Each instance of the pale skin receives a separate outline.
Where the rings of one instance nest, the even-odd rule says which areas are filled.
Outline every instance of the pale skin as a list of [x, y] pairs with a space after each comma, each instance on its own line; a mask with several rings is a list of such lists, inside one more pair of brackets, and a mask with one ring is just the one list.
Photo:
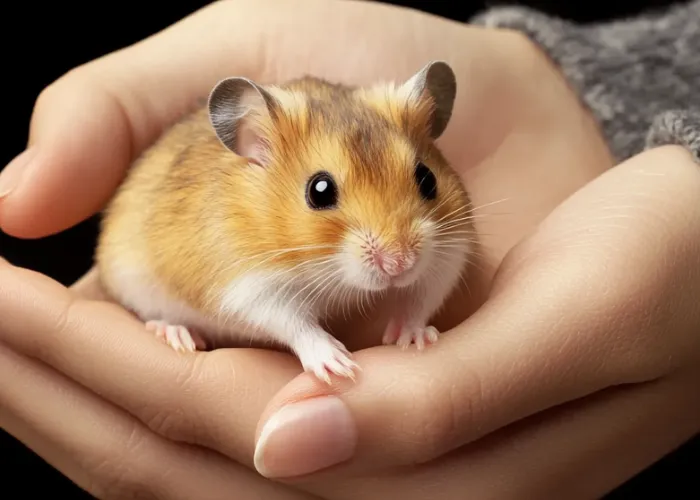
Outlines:
[[[462, 82], [455, 116], [441, 144], [485, 215], [476, 220], [482, 239], [481, 258], [467, 290], [455, 296], [438, 322], [445, 334], [422, 354], [390, 346], [370, 347], [353, 353], [363, 372], [355, 383], [337, 383], [331, 389], [304, 373], [293, 356], [268, 350], [234, 349], [183, 356], [144, 333], [143, 324], [115, 305], [103, 301], [92, 273], [68, 290], [45, 276], [2, 263], [0, 270], [0, 380], [13, 380], [0, 386], [0, 425], [98, 498], [123, 498], [133, 493], [176, 499], [225, 499], [234, 491], [249, 493], [247, 499], [464, 498], [597, 498], [700, 431], [699, 314], [694, 298], [700, 293], [700, 169], [681, 147], [669, 146], [646, 152], [614, 168], [596, 128], [555, 69], [519, 34], [486, 31], [370, 2], [315, 0], [218, 2], [147, 41], [72, 71], [43, 93], [33, 114], [30, 143], [39, 148], [17, 186], [0, 200], [0, 228], [11, 234], [31, 238], [64, 229], [95, 212], [114, 190], [131, 157], [219, 77], [233, 73], [278, 81], [305, 71], [351, 82], [409, 74], [426, 59], [448, 59]], [[339, 466], [293, 479], [304, 465], [310, 473], [327, 451], [311, 453], [294, 438], [300, 429], [279, 427], [259, 443], [263, 428], [285, 404], [333, 393], [333, 400], [349, 411], [356, 439]], [[346, 345], [353, 350], [369, 345], [376, 336], [356, 322]], [[287, 478], [275, 483], [256, 474], [255, 464], [268, 476]], [[109, 130], [113, 141], [98, 140]], [[105, 118], [96, 127], [94, 113]]]

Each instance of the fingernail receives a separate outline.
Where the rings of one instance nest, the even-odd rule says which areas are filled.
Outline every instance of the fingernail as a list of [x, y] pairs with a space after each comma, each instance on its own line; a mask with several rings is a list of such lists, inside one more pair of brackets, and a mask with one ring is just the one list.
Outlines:
[[346, 461], [353, 456], [357, 442], [357, 428], [349, 409], [339, 398], [330, 396], [307, 399], [284, 407], [271, 417], [263, 428], [255, 450], [254, 463], [259, 473], [268, 478], [296, 477], [312, 473]]
[[34, 155], [35, 150], [32, 148], [26, 150], [13, 159], [0, 173], [0, 199], [10, 194], [19, 184], [28, 164]]

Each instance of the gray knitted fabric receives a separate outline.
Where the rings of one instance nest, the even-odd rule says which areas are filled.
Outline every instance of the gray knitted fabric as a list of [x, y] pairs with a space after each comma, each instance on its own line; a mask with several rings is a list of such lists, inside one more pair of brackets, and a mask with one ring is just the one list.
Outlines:
[[598, 121], [612, 151], [619, 162], [648, 148], [668, 144], [685, 145], [700, 162], [700, 0], [695, 0], [659, 11], [647, 12], [632, 18], [593, 24], [577, 24], [522, 7], [496, 7], [471, 19], [472, 24], [515, 29], [526, 34], [541, 47], [559, 67]]

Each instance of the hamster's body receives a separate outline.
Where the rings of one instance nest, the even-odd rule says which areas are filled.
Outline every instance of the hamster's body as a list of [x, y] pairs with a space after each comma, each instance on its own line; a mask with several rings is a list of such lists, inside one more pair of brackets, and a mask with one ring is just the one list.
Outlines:
[[211, 94], [208, 108], [200, 109], [171, 128], [137, 162], [105, 213], [97, 254], [98, 267], [105, 289], [174, 347], [192, 350], [205, 344], [228, 345], [248, 339], [268, 340], [290, 347], [307, 370], [328, 381], [327, 371], [350, 377], [355, 366], [343, 345], [320, 326], [323, 317], [396, 288], [403, 294], [402, 303], [384, 337], [385, 343], [418, 344], [435, 341], [438, 332], [426, 324], [457, 283], [470, 251], [469, 199], [459, 180], [432, 142], [446, 127], [454, 98], [453, 74], [444, 63], [433, 63], [400, 87], [388, 85], [356, 90], [309, 77], [265, 89], [247, 80], [233, 77], [220, 83]]

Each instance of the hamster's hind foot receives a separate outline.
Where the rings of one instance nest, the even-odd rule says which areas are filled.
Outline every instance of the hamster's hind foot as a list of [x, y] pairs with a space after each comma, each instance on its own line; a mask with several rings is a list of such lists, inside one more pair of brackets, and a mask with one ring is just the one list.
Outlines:
[[300, 361], [304, 370], [312, 373], [319, 379], [330, 385], [331, 381], [329, 374], [333, 374], [345, 378], [355, 380], [355, 370], [359, 370], [359, 366], [351, 359], [351, 354], [342, 343], [326, 332], [313, 332], [315, 334], [303, 335], [300, 341], [294, 346], [296, 354]]
[[206, 345], [202, 338], [196, 332], [192, 332], [185, 327], [180, 325], [171, 325], [164, 321], [148, 321], [145, 326], [147, 330], [155, 334], [156, 338], [161, 340], [178, 352], [194, 352], [197, 350], [204, 350]]
[[384, 345], [391, 345], [396, 344], [404, 350], [414, 342], [418, 350], [423, 350], [425, 346], [437, 342], [439, 332], [434, 326], [425, 326], [407, 323], [403, 323], [395, 320], [391, 320], [386, 329], [382, 341]]

